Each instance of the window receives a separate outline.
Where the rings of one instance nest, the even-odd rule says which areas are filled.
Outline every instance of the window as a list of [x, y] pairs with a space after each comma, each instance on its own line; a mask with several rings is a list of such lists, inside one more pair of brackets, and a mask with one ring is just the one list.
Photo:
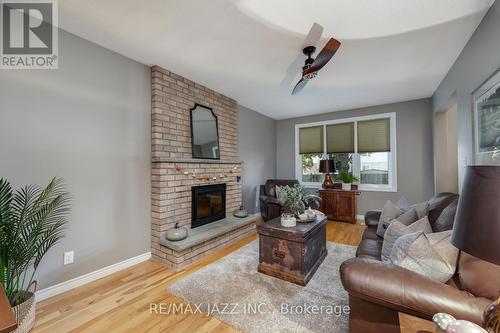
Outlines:
[[353, 171], [353, 162], [354, 154], [352, 153], [333, 153], [335, 154], [330, 154], [328, 155], [329, 159], [333, 159], [335, 161], [335, 165], [338, 173], [343, 172], [343, 171], [352, 173]]
[[301, 180], [305, 182], [312, 183], [320, 182], [321, 175], [319, 172], [319, 161], [323, 155], [324, 147], [324, 142], [323, 137], [324, 130], [323, 126], [312, 126], [299, 129], [299, 147], [302, 170]]
[[319, 171], [319, 162], [323, 154], [301, 154], [302, 168], [302, 181], [305, 182], [315, 183], [321, 181], [322, 174]]
[[376, 153], [368, 153], [360, 154], [360, 184], [381, 185], [389, 185], [389, 152], [378, 152]]
[[296, 176], [303, 185], [316, 187], [321, 185], [324, 175], [319, 172], [319, 162], [324, 156], [335, 160], [337, 172], [347, 171], [359, 178], [359, 189], [363, 190], [384, 191], [397, 191], [396, 172], [396, 146], [395, 113], [389, 113], [370, 116], [336, 120], [317, 123], [296, 125]]

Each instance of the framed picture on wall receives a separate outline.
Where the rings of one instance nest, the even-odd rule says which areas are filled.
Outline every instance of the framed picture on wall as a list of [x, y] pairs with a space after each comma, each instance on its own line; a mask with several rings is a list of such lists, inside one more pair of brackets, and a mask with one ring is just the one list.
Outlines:
[[475, 160], [476, 164], [500, 164], [500, 69], [475, 91], [473, 95], [474, 113], [473, 117], [474, 127], [474, 134]]

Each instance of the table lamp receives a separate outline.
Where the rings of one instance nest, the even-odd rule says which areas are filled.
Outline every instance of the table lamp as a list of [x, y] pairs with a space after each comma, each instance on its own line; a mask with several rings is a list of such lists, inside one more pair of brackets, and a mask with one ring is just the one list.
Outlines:
[[[468, 166], [463, 186], [460, 197], [453, 229], [453, 233], [451, 242], [454, 246], [470, 255], [482, 260], [498, 265], [500, 265], [500, 251], [499, 247], [500, 237], [500, 166]], [[499, 299], [486, 309], [484, 319], [484, 327], [492, 332], [500, 332], [500, 296]]]
[[325, 160], [320, 160], [319, 171], [319, 172], [324, 173], [326, 173], [323, 183], [323, 188], [332, 188], [334, 183], [330, 173], [335, 173], [336, 169], [334, 160], [327, 159]]

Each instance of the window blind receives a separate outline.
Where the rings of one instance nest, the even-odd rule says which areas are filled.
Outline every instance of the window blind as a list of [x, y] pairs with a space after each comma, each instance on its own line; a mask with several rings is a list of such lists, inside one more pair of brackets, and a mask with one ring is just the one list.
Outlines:
[[385, 152], [389, 152], [391, 147], [390, 146], [390, 121], [389, 117], [384, 119], [377, 119], [373, 120], [361, 121], [357, 122], [358, 148], [358, 153]]
[[323, 153], [323, 126], [319, 126], [315, 127], [299, 128], [299, 154], [312, 154], [316, 153], [321, 154]]
[[327, 142], [327, 153], [331, 154], [338, 153], [354, 153], [354, 122], [346, 123], [328, 125], [326, 126]]

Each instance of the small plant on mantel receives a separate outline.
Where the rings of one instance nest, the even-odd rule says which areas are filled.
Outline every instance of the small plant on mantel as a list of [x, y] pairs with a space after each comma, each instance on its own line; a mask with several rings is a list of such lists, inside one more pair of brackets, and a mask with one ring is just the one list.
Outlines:
[[44, 189], [33, 184], [14, 191], [8, 181], [2, 178], [0, 182], [0, 282], [4, 288], [17, 320], [19, 332], [28, 332], [34, 324], [34, 292], [36, 288], [35, 273], [43, 257], [63, 236], [63, 232], [68, 222], [67, 216], [69, 212], [69, 194], [65, 189], [63, 181], [54, 177]]

